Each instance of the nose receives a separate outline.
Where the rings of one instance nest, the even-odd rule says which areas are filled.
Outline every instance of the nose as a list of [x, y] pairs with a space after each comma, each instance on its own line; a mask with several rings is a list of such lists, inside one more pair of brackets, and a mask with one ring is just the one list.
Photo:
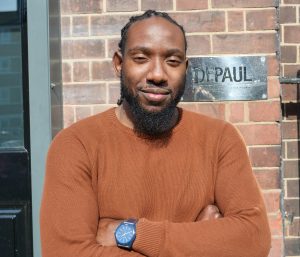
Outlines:
[[164, 67], [163, 61], [158, 58], [154, 60], [153, 61], [151, 64], [150, 69], [146, 77], [147, 83], [156, 85], [157, 86], [165, 86], [167, 81], [167, 74]]

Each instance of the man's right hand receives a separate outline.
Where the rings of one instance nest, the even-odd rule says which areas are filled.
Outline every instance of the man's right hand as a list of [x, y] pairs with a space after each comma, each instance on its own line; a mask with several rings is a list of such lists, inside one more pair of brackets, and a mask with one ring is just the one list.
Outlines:
[[208, 205], [208, 206], [204, 208], [198, 216], [197, 219], [197, 221], [204, 221], [214, 219], [218, 219], [223, 217], [219, 210], [217, 206], [213, 205]]

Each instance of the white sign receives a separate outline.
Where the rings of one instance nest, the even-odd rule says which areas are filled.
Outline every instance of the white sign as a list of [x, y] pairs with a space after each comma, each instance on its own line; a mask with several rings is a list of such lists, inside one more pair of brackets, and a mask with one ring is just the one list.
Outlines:
[[0, 12], [12, 12], [17, 11], [17, 0], [0, 0]]

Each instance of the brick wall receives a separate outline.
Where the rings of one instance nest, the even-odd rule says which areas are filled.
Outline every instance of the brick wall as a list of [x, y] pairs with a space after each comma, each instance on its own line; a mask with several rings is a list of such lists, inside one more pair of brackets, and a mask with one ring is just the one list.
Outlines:
[[268, 100], [260, 101], [240, 101], [209, 103], [181, 103], [181, 107], [197, 112], [227, 120], [235, 124], [244, 136], [248, 149], [254, 172], [262, 189], [268, 212], [273, 239], [270, 257], [278, 257], [283, 256], [282, 230], [282, 221], [280, 207], [281, 186], [280, 177], [281, 153], [281, 111], [280, 100], [279, 65], [278, 6], [277, 0], [139, 0], [61, 0], [62, 30], [62, 51], [64, 114], [64, 123], [65, 127], [85, 117], [105, 110], [115, 105], [119, 95], [119, 82], [112, 69], [111, 58], [119, 40], [120, 30], [131, 15], [137, 14], [149, 8], [166, 11], [186, 28], [189, 47], [188, 56], [257, 55], [266, 55], [268, 62]]
[[[282, 151], [282, 168], [284, 195], [284, 205], [285, 221], [284, 225], [285, 249], [286, 256], [300, 256], [300, 243], [299, 206], [300, 202], [299, 195], [299, 180], [300, 148], [299, 133], [300, 135], [300, 127], [299, 123], [300, 117], [300, 84], [282, 84], [282, 108], [283, 112], [282, 131]], [[282, 0], [280, 11], [281, 35], [281, 76], [292, 78], [300, 77], [300, 1], [290, 0]]]

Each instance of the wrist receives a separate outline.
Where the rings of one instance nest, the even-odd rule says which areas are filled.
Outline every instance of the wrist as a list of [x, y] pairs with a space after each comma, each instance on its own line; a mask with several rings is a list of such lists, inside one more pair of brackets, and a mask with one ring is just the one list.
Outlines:
[[137, 220], [133, 219], [129, 219], [120, 223], [116, 229], [114, 234], [117, 246], [122, 248], [131, 249], [136, 237], [136, 226]]

